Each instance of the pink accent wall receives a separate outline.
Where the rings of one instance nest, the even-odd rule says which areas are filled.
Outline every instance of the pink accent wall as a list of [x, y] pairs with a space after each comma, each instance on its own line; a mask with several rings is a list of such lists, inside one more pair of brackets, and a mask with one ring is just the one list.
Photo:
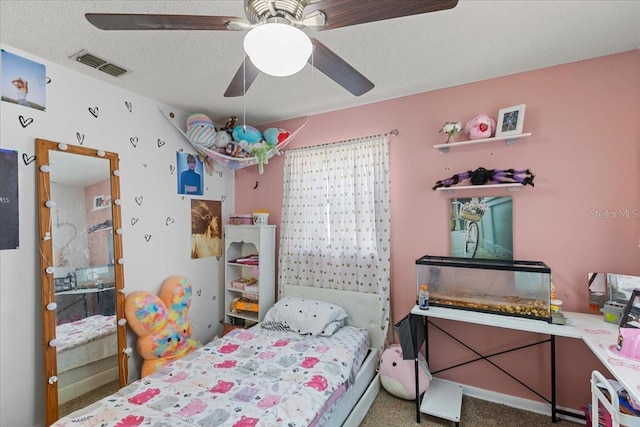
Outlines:
[[[288, 149], [383, 133], [397, 127], [399, 135], [391, 138], [391, 203], [392, 207], [391, 248], [392, 311], [395, 322], [405, 315], [415, 303], [415, 260], [423, 255], [447, 255], [449, 251], [449, 195], [430, 190], [437, 180], [474, 168], [530, 168], [536, 175], [535, 188], [527, 187], [514, 194], [502, 189], [456, 191], [455, 197], [513, 195], [514, 258], [543, 261], [550, 266], [557, 291], [566, 311], [588, 311], [586, 273], [600, 270], [640, 276], [640, 50], [628, 52], [425, 93], [313, 116]], [[500, 142], [451, 149], [448, 154], [442, 154], [432, 147], [447, 139], [437, 132], [445, 121], [466, 121], [481, 113], [496, 117], [498, 109], [526, 103], [524, 131], [533, 133], [513, 147]], [[283, 157], [274, 157], [259, 176], [256, 167], [236, 171], [236, 213], [250, 213], [255, 209], [270, 209], [269, 223], [280, 225]], [[589, 376], [592, 369], [607, 372], [581, 341], [558, 338], [558, 404], [576, 409], [589, 402]], [[469, 385], [535, 400], [540, 399], [484, 361], [441, 373], [439, 376]], [[549, 396], [549, 344], [501, 356], [493, 360], [501, 366], [511, 368], [543, 395]], [[533, 341], [540, 336], [442, 320], [439, 325], [456, 332], [480, 351], [494, 352]], [[468, 350], [435, 332], [431, 338], [431, 368], [440, 369], [473, 356]], [[304, 120], [298, 119], [272, 124], [292, 130]]]

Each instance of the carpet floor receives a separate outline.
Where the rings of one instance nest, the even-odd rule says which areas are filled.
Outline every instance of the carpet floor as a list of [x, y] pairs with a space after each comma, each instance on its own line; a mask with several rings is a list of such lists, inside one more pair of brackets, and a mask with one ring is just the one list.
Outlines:
[[[563, 420], [558, 423], [552, 423], [550, 416], [538, 414], [467, 396], [463, 396], [460, 425], [462, 427], [544, 427], [548, 426], [565, 427], [576, 427], [582, 425]], [[369, 411], [359, 427], [406, 426], [417, 426], [415, 415], [415, 405], [413, 401], [409, 401], [398, 398], [381, 389]], [[422, 414], [420, 426], [427, 427], [444, 426], [451, 427], [456, 424], [451, 421], [445, 420]]]

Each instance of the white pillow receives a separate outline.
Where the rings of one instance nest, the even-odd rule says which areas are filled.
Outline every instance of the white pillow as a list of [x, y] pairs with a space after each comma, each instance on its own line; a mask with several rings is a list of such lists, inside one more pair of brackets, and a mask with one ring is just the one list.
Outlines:
[[337, 305], [321, 301], [306, 298], [286, 297], [276, 303], [267, 313], [262, 323], [262, 327], [269, 329], [291, 331], [306, 335], [322, 335], [329, 336], [342, 327], [348, 316], [344, 309]]

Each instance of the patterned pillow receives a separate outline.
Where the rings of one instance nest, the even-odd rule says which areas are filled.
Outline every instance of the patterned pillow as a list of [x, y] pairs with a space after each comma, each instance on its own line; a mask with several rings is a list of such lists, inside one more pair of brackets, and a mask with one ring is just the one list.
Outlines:
[[261, 325], [267, 329], [290, 331], [296, 332], [305, 335], [310, 335], [314, 336], [318, 335], [329, 336], [342, 327], [348, 316], [344, 309], [340, 306], [325, 302], [306, 298], [285, 297], [276, 303], [267, 313]]

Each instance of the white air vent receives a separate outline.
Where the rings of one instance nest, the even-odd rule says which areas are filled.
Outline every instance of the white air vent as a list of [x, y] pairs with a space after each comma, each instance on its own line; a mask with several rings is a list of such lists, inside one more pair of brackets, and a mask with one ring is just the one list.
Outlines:
[[79, 62], [101, 71], [112, 76], [118, 77], [128, 72], [127, 70], [98, 57], [83, 50], [69, 57]]

